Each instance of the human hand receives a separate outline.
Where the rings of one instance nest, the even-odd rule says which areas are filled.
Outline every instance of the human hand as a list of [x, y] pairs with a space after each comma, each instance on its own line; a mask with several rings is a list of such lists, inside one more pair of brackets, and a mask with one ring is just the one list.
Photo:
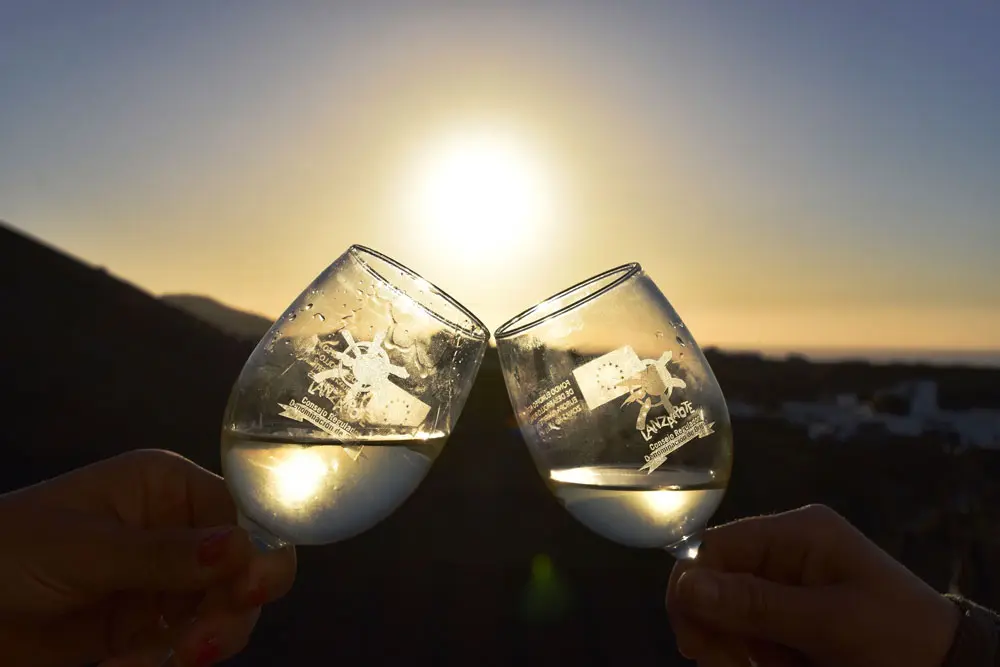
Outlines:
[[173, 650], [171, 666], [204, 667], [238, 652], [246, 645], [263, 604], [284, 595], [293, 584], [296, 562], [293, 548], [259, 554], [243, 530], [235, 527], [236, 511], [223, 480], [179, 455], [157, 450], [138, 450], [100, 462], [28, 488], [0, 496], [0, 532], [4, 540], [0, 555], [0, 664], [51, 666], [88, 664], [101, 661], [102, 667], [161, 666]]
[[708, 530], [696, 562], [677, 562], [671, 575], [666, 603], [680, 651], [703, 667], [827, 665], [842, 667], [940, 667], [952, 643], [960, 615], [957, 607], [889, 556], [833, 510], [815, 505], [780, 514], [746, 519]]

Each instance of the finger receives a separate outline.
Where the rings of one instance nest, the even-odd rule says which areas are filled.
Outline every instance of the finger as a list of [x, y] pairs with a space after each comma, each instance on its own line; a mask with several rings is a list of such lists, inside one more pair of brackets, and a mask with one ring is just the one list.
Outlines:
[[785, 647], [769, 642], [753, 640], [746, 643], [751, 664], [761, 667], [807, 667], [810, 663], [799, 653]]
[[202, 528], [218, 525], [228, 525], [236, 522], [237, 511], [224, 479], [217, 475], [178, 455], [167, 451], [167, 455], [174, 457], [176, 464], [159, 469], [147, 464], [140, 466], [146, 475], [146, 497], [151, 506], [157, 506], [154, 498], [178, 493], [177, 488], [184, 499], [185, 515], [180, 517], [166, 513], [164, 518], [171, 522], [165, 525], [178, 525], [175, 520], [180, 519], [180, 525], [187, 525]]
[[[138, 450], [118, 457], [120, 465], [127, 468], [129, 477], [135, 481], [130, 485], [123, 485], [115, 492], [116, 507], [125, 521], [131, 525], [153, 528], [186, 526], [202, 528], [236, 523], [236, 508], [223, 478], [172, 452], [161, 450]], [[130, 512], [129, 507], [143, 508], [141, 515]]]
[[260, 616], [260, 607], [240, 611], [216, 612], [200, 617], [187, 629], [174, 645], [173, 663], [179, 667], [207, 667], [232, 656], [243, 650], [248, 643], [254, 627]]
[[834, 511], [824, 506], [812, 505], [780, 514], [743, 519], [707, 530], [704, 537], [697, 564], [722, 571], [753, 573], [772, 580], [811, 584], [827, 583], [822, 580], [856, 567], [859, 561], [859, 543], [868, 541]]
[[708, 648], [702, 655], [697, 658], [697, 663], [699, 667], [749, 667], [749, 661], [746, 657], [731, 649], [723, 646]]
[[719, 573], [701, 567], [685, 573], [678, 581], [675, 607], [680, 613], [688, 615], [714, 632], [770, 641], [800, 650], [817, 650], [822, 642], [822, 634], [831, 635], [830, 626], [838, 622], [847, 610], [836, 589], [795, 587], [770, 582], [744, 574]]
[[283, 597], [291, 588], [294, 582], [297, 566], [295, 547], [288, 546], [281, 549], [256, 554], [247, 567], [233, 583], [231, 591], [232, 599], [237, 606], [257, 607]]
[[711, 634], [701, 627], [690, 617], [679, 612], [675, 606], [677, 582], [683, 574], [696, 565], [690, 561], [677, 561], [672, 568], [666, 596], [666, 605], [668, 616], [675, 638], [678, 650], [685, 658], [694, 659], [703, 652], [704, 647], [708, 645], [711, 639]]
[[194, 619], [199, 606], [206, 594], [200, 591], [193, 593], [171, 593], [161, 596], [161, 605], [162, 615], [167, 625], [172, 627], [181, 624], [188, 623]]
[[0, 624], [0, 646], [20, 646], [31, 655], [30, 660], [15, 663], [47, 665], [90, 664], [100, 660], [122, 655], [144, 647], [149, 639], [162, 631], [155, 596], [140, 594], [119, 594], [97, 605], [61, 616], [41, 624], [35, 619]]
[[161, 649], [152, 649], [106, 660], [99, 663], [98, 667], [163, 667], [172, 656], [172, 652], [169, 647]]
[[236, 509], [223, 479], [180, 455], [168, 451], [151, 449], [132, 451], [79, 468], [56, 478], [18, 491], [13, 499], [35, 507], [57, 508], [107, 515], [109, 511], [116, 518], [128, 526], [150, 528], [190, 526], [203, 527], [234, 524], [236, 520]]
[[161, 667], [174, 655], [171, 647], [178, 634], [176, 630], [167, 626], [165, 622], [161, 622], [136, 639], [135, 645], [130, 649], [121, 651], [116, 655], [101, 662], [98, 667]]
[[189, 530], [142, 530], [115, 528], [105, 531], [103, 535], [89, 535], [87, 540], [78, 540], [73, 545], [75, 560], [90, 564], [78, 575], [97, 595], [116, 590], [166, 592], [196, 592], [231, 577], [247, 567], [255, 552], [246, 532], [233, 526], [224, 526], [213, 529]]
[[713, 643], [714, 637], [712, 632], [692, 619], [676, 612], [670, 612], [668, 615], [674, 631], [677, 648], [681, 655], [689, 659], [695, 659], [704, 653], [706, 647]]

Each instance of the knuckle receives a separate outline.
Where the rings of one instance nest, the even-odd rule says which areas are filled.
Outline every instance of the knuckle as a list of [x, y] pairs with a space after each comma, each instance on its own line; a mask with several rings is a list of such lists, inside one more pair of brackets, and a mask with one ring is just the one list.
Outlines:
[[142, 479], [146, 479], [149, 473], [154, 471], [161, 476], [169, 477], [184, 465], [187, 460], [175, 453], [165, 450], [149, 448], [130, 450], [115, 457], [118, 464], [124, 467], [129, 473], [137, 476]]
[[762, 588], [753, 584], [749, 577], [740, 577], [735, 588], [736, 599], [733, 605], [741, 611], [741, 615], [751, 627], [755, 628], [763, 625], [769, 615], [769, 602]]
[[167, 532], [143, 540], [144, 544], [143, 549], [145, 553], [144, 563], [139, 565], [145, 582], [157, 587], [166, 586], [170, 588], [191, 581], [205, 578], [201, 568], [197, 567], [197, 556], [193, 546], [186, 538]]
[[769, 608], [767, 596], [763, 592], [762, 588], [755, 586], [748, 586], [748, 615], [757, 622], [762, 622], [769, 614]]
[[165, 545], [161, 545], [161, 540], [153, 539], [132, 538], [126, 546], [130, 553], [129, 566], [133, 572], [137, 583], [141, 585], [161, 581], [163, 570], [168, 560], [165, 556]]
[[169, 460], [178, 456], [166, 450], [151, 448], [141, 448], [128, 451], [120, 455], [121, 459], [135, 464], [144, 463], [154, 463], [158, 464], [162, 463], [169, 464]]
[[816, 524], [826, 528], [841, 525], [844, 521], [840, 514], [828, 506], [821, 504], [812, 504], [805, 507], [801, 510], [802, 516], [808, 519], [810, 523]]

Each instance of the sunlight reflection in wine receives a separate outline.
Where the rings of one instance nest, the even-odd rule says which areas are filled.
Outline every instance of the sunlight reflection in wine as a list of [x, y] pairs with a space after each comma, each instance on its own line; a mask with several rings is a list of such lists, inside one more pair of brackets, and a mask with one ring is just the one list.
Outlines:
[[689, 499], [685, 494], [667, 490], [647, 493], [641, 495], [642, 500], [646, 503], [651, 513], [676, 520], [675, 514], [684, 507]]
[[320, 488], [330, 468], [335, 472], [338, 466], [337, 460], [333, 460], [328, 464], [324, 456], [315, 448], [305, 448], [289, 451], [281, 462], [271, 468], [275, 492], [279, 500], [288, 507], [298, 507], [313, 497]]

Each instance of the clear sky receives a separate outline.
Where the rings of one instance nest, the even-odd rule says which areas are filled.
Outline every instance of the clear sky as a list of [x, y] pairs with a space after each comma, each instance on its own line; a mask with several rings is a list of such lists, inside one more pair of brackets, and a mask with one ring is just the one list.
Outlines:
[[194, 2], [0, 1], [0, 219], [156, 293], [198, 292], [275, 317], [310, 280], [353, 241], [374, 246], [423, 273], [483, 317], [491, 328], [540, 298], [614, 264], [640, 260], [704, 344], [921, 348], [998, 348], [1000, 339], [1000, 3], [984, 1], [690, 2]]

